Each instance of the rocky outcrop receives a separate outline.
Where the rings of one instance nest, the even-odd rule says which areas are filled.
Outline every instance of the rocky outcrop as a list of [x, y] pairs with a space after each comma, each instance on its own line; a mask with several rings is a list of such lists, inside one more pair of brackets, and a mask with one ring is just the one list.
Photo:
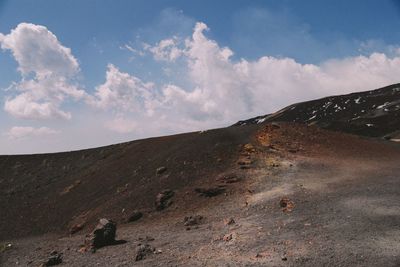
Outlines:
[[102, 217], [97, 225], [91, 234], [87, 235], [85, 241], [85, 245], [86, 249], [90, 249], [93, 253], [97, 249], [105, 246], [110, 245], [116, 244], [116, 239], [115, 241], [117, 226], [116, 228], [116, 223], [111, 220], [103, 218]]

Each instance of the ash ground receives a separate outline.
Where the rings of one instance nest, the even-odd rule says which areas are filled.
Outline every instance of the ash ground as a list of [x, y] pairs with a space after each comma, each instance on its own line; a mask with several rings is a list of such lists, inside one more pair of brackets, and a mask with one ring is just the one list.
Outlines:
[[[44, 190], [35, 195], [30, 185], [17, 187], [15, 194], [31, 194], [33, 199], [40, 203], [39, 194], [53, 200], [59, 212], [51, 214], [52, 206], [42, 212], [51, 218], [42, 219], [40, 212], [21, 210], [7, 211], [9, 216], [2, 219], [2, 242], [10, 242], [13, 247], [0, 253], [2, 266], [39, 266], [53, 250], [63, 252], [63, 266], [400, 266], [400, 148], [397, 143], [374, 140], [293, 123], [265, 124], [229, 128], [186, 135], [132, 143], [110, 148], [110, 155], [101, 162], [109, 173], [97, 172], [93, 174], [84, 167], [53, 181], [50, 186], [55, 193], [49, 196]], [[78, 252], [96, 219], [103, 216], [110, 217], [119, 222], [116, 238], [126, 240], [125, 244], [101, 248], [95, 254]], [[154, 211], [154, 200], [157, 193], [167, 188], [175, 191], [172, 205], [161, 211]], [[151, 244], [158, 252], [147, 255], [142, 261], [134, 261], [138, 244]], [[213, 197], [204, 197], [195, 192], [195, 188], [215, 188], [224, 184], [225, 192]], [[145, 216], [136, 222], [123, 223], [126, 210], [142, 210]], [[105, 179], [107, 187], [102, 188], [93, 177], [100, 173], [107, 176], [126, 174], [124, 179]], [[41, 162], [50, 155], [8, 159], [8, 163]], [[184, 223], [184, 217], [200, 214], [205, 219], [188, 230]], [[66, 234], [70, 226], [78, 222], [85, 222], [85, 228], [72, 236]], [[75, 153], [75, 155], [95, 158], [99, 150]], [[281, 198], [287, 198], [292, 204], [290, 209], [280, 206]], [[156, 168], [166, 165], [168, 171], [162, 175], [156, 175]], [[231, 183], [224, 183], [223, 176], [239, 178]], [[91, 193], [90, 189], [103, 192], [101, 200], [96, 199], [99, 193]], [[34, 225], [39, 225], [33, 237], [29, 232]], [[151, 188], [141, 186], [142, 177], [150, 177], [142, 181]], [[58, 155], [60, 162], [70, 155]], [[86, 192], [90, 195], [80, 200], [79, 196]], [[82, 182], [75, 183], [77, 172]], [[52, 166], [59, 166], [53, 156]], [[65, 200], [74, 207], [66, 207]], [[16, 216], [23, 213], [30, 218]], [[227, 223], [231, 217], [235, 223]], [[142, 151], [146, 147], [150, 152]]]

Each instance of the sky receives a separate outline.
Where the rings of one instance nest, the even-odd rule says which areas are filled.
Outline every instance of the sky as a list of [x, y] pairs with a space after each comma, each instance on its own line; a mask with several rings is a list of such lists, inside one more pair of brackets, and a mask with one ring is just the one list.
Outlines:
[[41, 153], [76, 150], [106, 145], [143, 138], [228, 126], [239, 120], [274, 112], [292, 103], [333, 95], [373, 89], [400, 82], [400, 1], [386, 0], [321, 1], [317, 0], [248, 1], [242, 0], [198, 1], [82, 0], [0, 0], [0, 154], [18, 154]]

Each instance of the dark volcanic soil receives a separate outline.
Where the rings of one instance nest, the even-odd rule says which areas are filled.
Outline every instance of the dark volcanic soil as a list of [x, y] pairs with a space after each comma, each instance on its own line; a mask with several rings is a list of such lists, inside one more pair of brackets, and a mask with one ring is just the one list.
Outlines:
[[[67, 232], [68, 228], [77, 223], [85, 223], [89, 226], [93, 226], [100, 216], [112, 217], [119, 223], [134, 210], [141, 210], [146, 214], [153, 211], [156, 195], [164, 189], [176, 190], [176, 199], [184, 196], [185, 187], [212, 183], [217, 175], [230, 168], [236, 159], [240, 144], [249, 142], [252, 133], [256, 127], [250, 127], [239, 130], [230, 128], [141, 140], [102, 148], [72, 152], [51, 154], [12, 156], [0, 156], [0, 213], [3, 218], [0, 222], [0, 240], [52, 232]], [[156, 173], [159, 167], [166, 167], [166, 171], [160, 175]]]
[[[12, 247], [1, 252], [1, 263], [5, 266], [23, 265], [37, 266], [46, 259], [53, 249], [63, 253], [63, 265], [68, 266], [400, 266], [400, 148], [396, 143], [373, 140], [293, 123], [280, 123], [236, 127], [133, 142], [100, 149], [48, 155], [0, 157], [1, 174], [1, 239], [4, 244], [10, 242]], [[80, 246], [95, 221], [101, 217], [108, 217], [119, 222], [118, 239], [124, 239], [128, 243], [101, 248], [95, 254], [79, 252]], [[175, 190], [172, 204], [162, 211], [155, 211], [154, 202], [157, 194], [164, 189]], [[138, 244], [148, 244], [155, 248], [155, 253], [151, 253], [140, 261], [134, 261]], [[122, 223], [132, 210], [141, 210], [145, 216], [134, 223]], [[86, 228], [71, 236], [66, 235], [70, 225], [78, 222], [86, 223]], [[184, 226], [184, 217], [197, 215], [203, 216], [197, 225]], [[223, 193], [210, 197], [198, 193], [211, 188], [224, 188]], [[156, 169], [164, 165], [168, 170], [156, 175]]]

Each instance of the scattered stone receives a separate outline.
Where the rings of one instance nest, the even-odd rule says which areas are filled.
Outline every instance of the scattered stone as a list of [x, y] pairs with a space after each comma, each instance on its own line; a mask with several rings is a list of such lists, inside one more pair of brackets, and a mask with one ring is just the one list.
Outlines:
[[72, 235], [80, 231], [84, 228], [85, 224], [83, 223], [79, 223], [81, 224], [76, 224], [71, 227], [69, 233], [70, 231], [71, 236]]
[[124, 241], [117, 241], [115, 240], [116, 234], [116, 223], [108, 219], [102, 218], [91, 234], [86, 236], [85, 244], [87, 248], [94, 252], [99, 248], [109, 245], [119, 244], [120, 243], [124, 243]]
[[233, 238], [233, 237], [232, 233], [230, 233], [223, 236], [223, 241], [228, 242], [232, 240]]
[[127, 221], [129, 222], [133, 222], [138, 220], [142, 218], [143, 217], [143, 213], [139, 211], [135, 211], [137, 210], [133, 211], [131, 215], [128, 217]]
[[154, 254], [155, 252], [155, 248], [154, 248], [148, 244], [142, 244], [138, 246], [136, 250], [136, 254], [135, 261], [139, 261], [145, 259], [146, 256], [150, 254]]
[[287, 197], [283, 197], [280, 201], [280, 203], [279, 201], [280, 207], [284, 208], [281, 210], [284, 212], [291, 212], [293, 210], [294, 206], [295, 206], [293, 201], [292, 201]]
[[184, 225], [187, 226], [191, 226], [201, 224], [201, 223], [203, 220], [204, 219], [203, 216], [199, 215], [195, 215], [193, 216], [189, 216], [184, 218]]
[[224, 225], [230, 225], [235, 224], [235, 220], [232, 218], [227, 218], [229, 219], [224, 219]]
[[167, 189], [168, 190], [164, 190], [156, 196], [156, 209], [158, 210], [162, 210], [166, 208], [172, 204], [172, 200], [171, 199], [174, 195], [174, 191]]
[[54, 266], [62, 263], [62, 253], [58, 253], [57, 251], [52, 251], [50, 254], [50, 256], [46, 262], [41, 265], [43, 266]]
[[225, 188], [220, 187], [216, 187], [214, 188], [195, 188], [195, 192], [199, 193], [200, 196], [209, 197], [213, 197], [221, 194], [225, 192]]
[[216, 180], [222, 183], [227, 184], [235, 183], [240, 181], [240, 177], [239, 179], [235, 174], [230, 174], [228, 175], [224, 175], [217, 178]]
[[157, 168], [156, 173], [158, 175], [159, 175], [165, 172], [166, 170], [167, 172], [167, 168], [164, 166]]

